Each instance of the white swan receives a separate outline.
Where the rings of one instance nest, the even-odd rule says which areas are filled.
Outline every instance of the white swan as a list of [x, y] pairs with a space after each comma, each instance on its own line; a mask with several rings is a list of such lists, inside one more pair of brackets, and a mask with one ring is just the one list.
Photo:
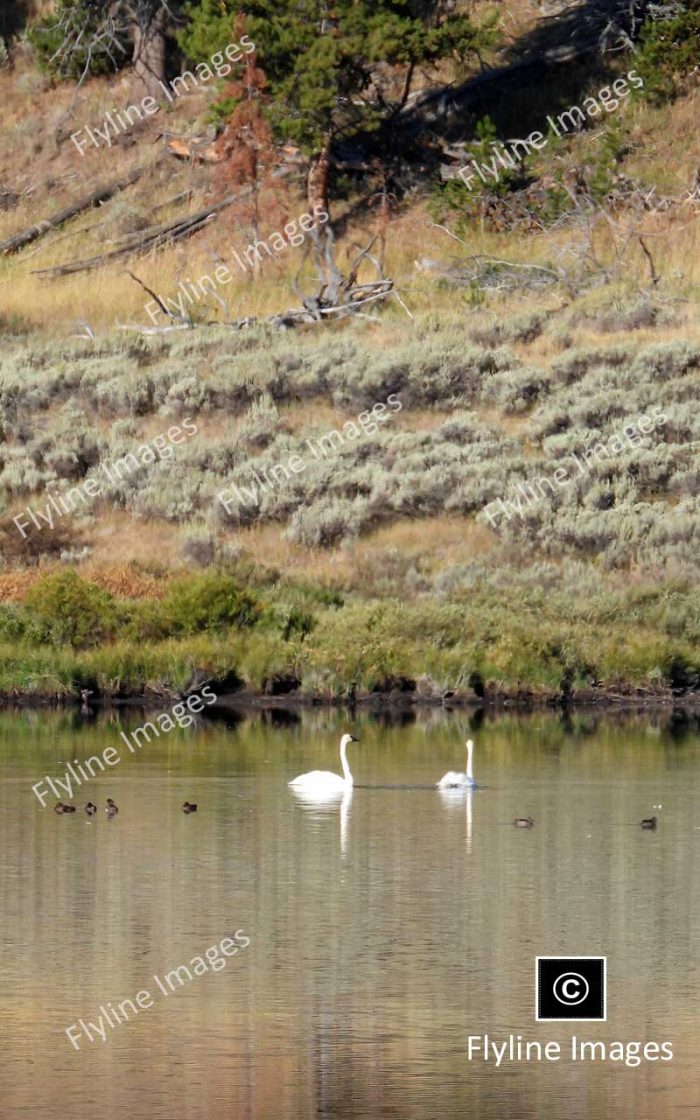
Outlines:
[[340, 756], [343, 773], [343, 777], [332, 772], [316, 770], [301, 775], [289, 782], [288, 785], [298, 791], [319, 796], [326, 796], [336, 794], [342, 794], [353, 787], [353, 778], [347, 762], [346, 751], [349, 743], [358, 741], [355, 737], [349, 734], [344, 734], [341, 739], [340, 748]]
[[450, 771], [445, 774], [436, 785], [439, 789], [462, 788], [474, 788], [476, 785], [473, 775], [472, 763], [474, 743], [470, 738], [466, 743], [467, 759], [467, 766], [466, 773], [462, 773]]

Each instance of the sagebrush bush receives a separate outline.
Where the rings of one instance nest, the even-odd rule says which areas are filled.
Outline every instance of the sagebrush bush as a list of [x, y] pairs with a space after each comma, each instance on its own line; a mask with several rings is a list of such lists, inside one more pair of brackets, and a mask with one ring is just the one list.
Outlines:
[[[200, 417], [213, 428], [174, 448], [173, 459], [147, 465], [115, 482], [100, 474], [103, 491], [88, 511], [98, 517], [113, 506], [143, 519], [164, 519], [183, 527], [183, 558], [207, 566], [239, 544], [219, 539], [251, 525], [271, 523], [304, 547], [334, 549], [400, 519], [449, 516], [483, 519], [482, 508], [528, 481], [549, 476], [562, 460], [612, 436], [643, 413], [661, 407], [667, 422], [642, 438], [639, 447], [592, 465], [587, 475], [528, 510], [525, 517], [498, 525], [499, 539], [535, 560], [559, 554], [597, 558], [605, 568], [639, 565], [685, 572], [699, 515], [695, 507], [684, 507], [688, 529], [680, 531], [674, 505], [697, 490], [698, 470], [693, 447], [700, 438], [700, 417], [696, 409], [700, 347], [688, 341], [639, 345], [628, 341], [559, 353], [543, 368], [520, 360], [499, 342], [527, 338], [542, 325], [542, 311], [497, 323], [490, 338], [497, 348], [475, 344], [463, 323], [420, 320], [410, 335], [390, 347], [377, 346], [366, 330], [286, 336], [259, 329], [236, 336], [220, 328], [170, 337], [8, 345], [0, 378], [0, 498], [7, 519], [18, 504], [46, 505], [46, 495], [100, 473], [100, 464], [122, 457], [182, 416]], [[335, 453], [315, 459], [306, 445], [393, 394], [398, 396], [403, 408], [375, 432], [345, 442]], [[303, 470], [264, 488], [253, 481], [296, 455], [303, 460]], [[216, 495], [235, 486], [255, 489], [254, 499], [225, 509]], [[60, 551], [77, 554], [86, 544], [65, 533]], [[316, 404], [323, 405], [332, 420], [314, 421]], [[23, 543], [19, 538], [9, 560], [21, 562]], [[37, 559], [27, 541], [26, 563]], [[81, 533], [89, 532], [86, 515], [79, 521]]]

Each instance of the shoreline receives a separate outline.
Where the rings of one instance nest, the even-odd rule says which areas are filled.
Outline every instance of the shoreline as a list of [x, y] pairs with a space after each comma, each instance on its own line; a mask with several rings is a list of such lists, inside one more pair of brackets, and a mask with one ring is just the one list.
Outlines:
[[[446, 711], [469, 710], [493, 714], [513, 713], [524, 714], [546, 711], [597, 711], [608, 713], [681, 710], [700, 715], [700, 691], [647, 690], [629, 685], [612, 688], [573, 690], [565, 695], [556, 691], [492, 688], [480, 697], [472, 693], [455, 692], [447, 697], [420, 695], [396, 689], [360, 695], [353, 698], [294, 692], [272, 695], [261, 690], [245, 689], [219, 693], [210, 714], [223, 711], [255, 712], [314, 709], [343, 710], [372, 714], [409, 712], [430, 709]], [[157, 711], [173, 701], [183, 701], [191, 692], [168, 692], [151, 691], [109, 696], [96, 696], [84, 702], [80, 695], [30, 692], [0, 693], [0, 709], [59, 709], [82, 708], [87, 711], [126, 709]]]

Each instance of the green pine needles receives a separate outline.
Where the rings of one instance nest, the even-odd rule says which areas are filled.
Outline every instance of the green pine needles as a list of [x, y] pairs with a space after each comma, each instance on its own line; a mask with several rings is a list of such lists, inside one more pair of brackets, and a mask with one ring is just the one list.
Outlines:
[[[496, 17], [490, 19], [478, 30], [465, 15], [437, 15], [437, 5], [400, 0], [339, 0], [334, 5], [318, 0], [251, 0], [246, 6], [245, 31], [256, 44], [259, 62], [268, 80], [273, 106], [269, 111], [278, 135], [297, 144], [310, 155], [323, 149], [331, 140], [376, 128], [407, 95], [415, 67], [451, 58], [458, 63], [489, 41]], [[206, 58], [230, 41], [238, 3], [234, 0], [200, 0], [187, 8], [188, 25], [180, 37], [180, 44], [190, 59]], [[397, 68], [396, 98], [392, 101], [377, 83], [376, 68], [381, 64]]]

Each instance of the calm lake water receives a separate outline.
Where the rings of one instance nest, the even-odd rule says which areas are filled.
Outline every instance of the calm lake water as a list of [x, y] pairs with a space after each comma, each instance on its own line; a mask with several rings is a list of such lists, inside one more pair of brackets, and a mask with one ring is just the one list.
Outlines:
[[[323, 806], [305, 806], [285, 786], [290, 778], [313, 767], [339, 769], [337, 742], [348, 720], [324, 713], [210, 721], [194, 731], [173, 732], [130, 756], [118, 733], [143, 721], [143, 713], [97, 716], [0, 713], [1, 996], [3, 1007], [0, 1112], [3, 1118], [92, 1118], [100, 1112], [154, 1120], [310, 1120], [315, 1117], [420, 1119], [476, 1117], [480, 1120], [653, 1120], [697, 1116], [700, 1105], [700, 812], [697, 807], [700, 741], [696, 728], [663, 718], [609, 722], [592, 716], [507, 718], [470, 725], [469, 716], [428, 713], [401, 727], [359, 718], [349, 756], [357, 785], [351, 798]], [[534, 1022], [534, 957], [557, 954], [608, 956], [608, 1022], [570, 1024]], [[501, 1042], [511, 1033], [529, 1040], [671, 1041], [675, 1059], [631, 1068], [619, 1063], [571, 1062], [501, 1065], [467, 1060], [467, 1036], [487, 1034]], [[101, 806], [96, 820], [42, 811], [30, 787], [46, 774], [62, 777], [67, 763], [111, 746], [121, 750], [122, 763], [77, 791], [78, 806], [90, 798]], [[251, 940], [218, 971], [206, 970], [164, 996], [155, 982], [238, 931]], [[77, 1052], [63, 1032], [145, 991], [153, 1002], [91, 1042], [80, 1032]], [[481, 787], [470, 797], [443, 797], [431, 786], [447, 769], [464, 769], [464, 742], [469, 732], [476, 739], [475, 772]], [[532, 815], [537, 823], [531, 832], [512, 828], [515, 815]], [[642, 833], [637, 822], [656, 811], [658, 831]], [[101, 809], [110, 795], [121, 811], [109, 822]], [[199, 803], [197, 815], [181, 814], [184, 799]]]

